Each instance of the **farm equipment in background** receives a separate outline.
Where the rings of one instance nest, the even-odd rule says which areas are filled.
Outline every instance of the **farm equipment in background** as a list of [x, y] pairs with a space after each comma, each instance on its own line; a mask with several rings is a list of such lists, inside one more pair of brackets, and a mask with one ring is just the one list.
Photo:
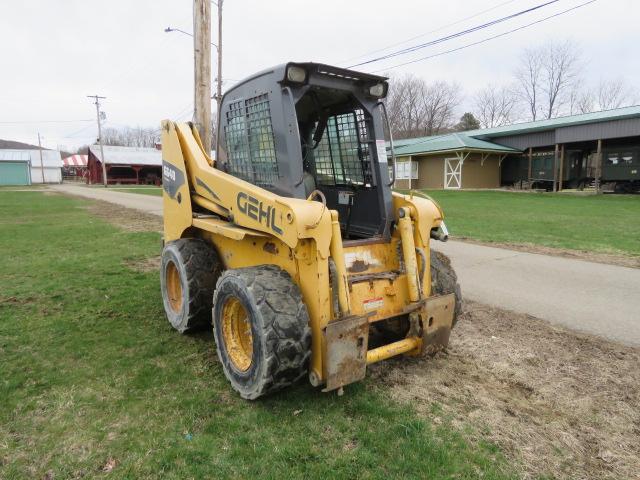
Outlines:
[[228, 380], [243, 398], [254, 399], [287, 386], [307, 376], [312, 385], [332, 391], [364, 378], [367, 365], [399, 355], [418, 355], [444, 349], [461, 308], [460, 288], [447, 258], [430, 251], [430, 239], [447, 240], [442, 209], [432, 199], [393, 192], [393, 165], [388, 165], [384, 134], [386, 78], [314, 63], [289, 63], [256, 74], [234, 86], [223, 97], [219, 117], [216, 161], [211, 160], [193, 124], [162, 122], [164, 235], [160, 285], [167, 317], [173, 327], [182, 333], [212, 324], [218, 355]]

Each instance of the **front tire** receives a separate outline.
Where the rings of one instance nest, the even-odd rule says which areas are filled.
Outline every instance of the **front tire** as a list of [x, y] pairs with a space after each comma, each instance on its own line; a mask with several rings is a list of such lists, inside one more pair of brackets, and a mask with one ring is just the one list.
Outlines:
[[431, 289], [432, 295], [442, 295], [455, 293], [455, 304], [454, 317], [452, 323], [452, 329], [457, 322], [458, 318], [462, 312], [462, 298], [460, 285], [457, 281], [457, 277], [449, 258], [445, 255], [432, 249], [430, 253], [431, 273]]
[[243, 398], [252, 400], [289, 386], [306, 376], [311, 352], [311, 333], [308, 313], [299, 289], [294, 283], [288, 273], [276, 266], [266, 265], [256, 267], [228, 270], [223, 273], [217, 284], [213, 300], [213, 323], [217, 352], [225, 374], [232, 386]]

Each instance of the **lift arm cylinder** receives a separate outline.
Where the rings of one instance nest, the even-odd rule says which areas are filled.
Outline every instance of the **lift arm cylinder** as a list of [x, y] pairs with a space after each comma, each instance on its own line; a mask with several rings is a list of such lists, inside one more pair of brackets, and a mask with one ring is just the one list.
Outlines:
[[415, 303], [420, 299], [419, 288], [418, 271], [413, 230], [410, 214], [410, 209], [403, 207], [399, 209], [399, 217], [398, 226], [400, 233], [404, 260], [406, 271], [410, 301]]
[[330, 245], [330, 254], [335, 263], [338, 277], [338, 301], [341, 312], [335, 312], [336, 316], [340, 313], [347, 316], [350, 312], [350, 303], [348, 281], [343, 249], [340, 226], [338, 218], [338, 212], [331, 209], [332, 235]]

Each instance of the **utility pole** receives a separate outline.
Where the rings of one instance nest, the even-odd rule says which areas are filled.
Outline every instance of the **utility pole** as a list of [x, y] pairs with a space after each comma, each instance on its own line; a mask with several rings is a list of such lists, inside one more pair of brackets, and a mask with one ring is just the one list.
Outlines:
[[40, 163], [41, 169], [42, 181], [43, 185], [45, 183], [45, 179], [43, 163], [42, 149], [40, 133], [38, 131], [38, 143], [39, 147]]
[[194, 12], [194, 120], [204, 146], [208, 154], [211, 144], [211, 29], [210, 0], [194, 0], [193, 6]]
[[218, 28], [217, 57], [217, 91], [216, 96], [217, 114], [220, 115], [220, 111], [222, 95], [222, 14], [223, 0], [218, 0], [217, 6], [218, 14]]
[[107, 185], [107, 176], [106, 165], [103, 148], [103, 144], [101, 132], [100, 105], [100, 99], [106, 99], [106, 97], [96, 95], [86, 96], [89, 98], [94, 98], [95, 100], [97, 118], [98, 132], [98, 140], [100, 148], [101, 156], [102, 172], [103, 180], [103, 184], [106, 189]]

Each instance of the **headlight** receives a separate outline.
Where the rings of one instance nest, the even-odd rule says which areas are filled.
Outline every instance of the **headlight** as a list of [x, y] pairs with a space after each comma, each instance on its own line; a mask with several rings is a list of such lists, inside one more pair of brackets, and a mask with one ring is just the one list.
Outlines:
[[296, 83], [304, 83], [306, 79], [306, 72], [304, 68], [297, 66], [288, 66], [286, 73], [286, 77], [288, 81]]
[[386, 93], [386, 85], [383, 83], [379, 83], [374, 85], [369, 88], [369, 93], [372, 97], [379, 98], [384, 97]]

